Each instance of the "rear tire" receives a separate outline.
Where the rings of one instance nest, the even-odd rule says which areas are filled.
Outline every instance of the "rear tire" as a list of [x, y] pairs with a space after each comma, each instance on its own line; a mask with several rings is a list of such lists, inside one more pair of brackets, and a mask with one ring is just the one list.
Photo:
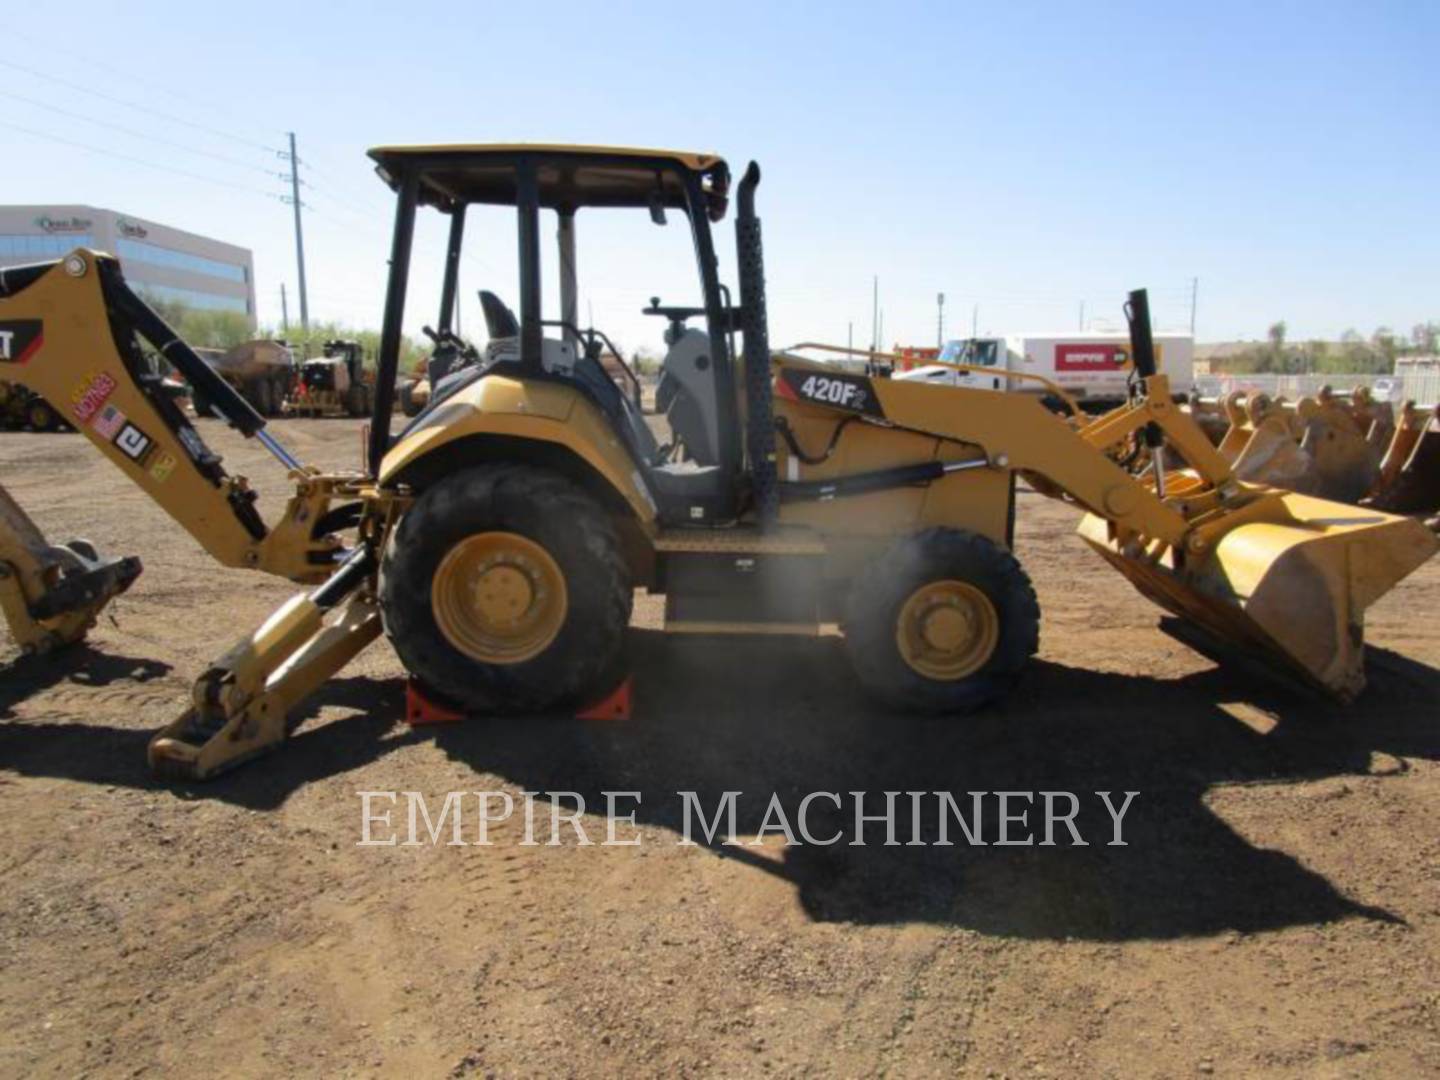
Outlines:
[[855, 672], [868, 692], [889, 706], [909, 711], [965, 714], [1006, 694], [1038, 646], [1039, 610], [1033, 587], [1015, 557], [1002, 546], [978, 534], [958, 529], [932, 528], [896, 541], [883, 557], [870, 563], [853, 585], [846, 612], [845, 641]]
[[402, 412], [408, 418], [412, 418], [418, 415], [420, 410], [414, 401], [413, 394], [416, 383], [412, 380], [406, 380], [397, 386], [397, 395]]
[[[380, 603], [385, 630], [403, 664], [429, 688], [459, 706], [480, 710], [538, 711], [605, 691], [617, 677], [633, 600], [629, 574], [613, 524], [597, 501], [563, 476], [530, 465], [482, 465], [452, 475], [425, 492], [401, 520], [387, 542], [380, 571]], [[506, 540], [532, 553], [525, 565], [545, 564], [562, 579], [553, 636], [514, 643], [511, 660], [473, 645], [488, 629], [481, 610], [486, 578], [493, 573], [521, 577], [503, 558], [472, 564], [464, 577], [450, 569], [470, 545]], [[539, 606], [542, 592], [531, 589], [531, 609]]]
[[369, 415], [370, 410], [366, 384], [353, 383], [346, 393], [345, 404], [348, 415], [353, 418], [359, 418]]
[[274, 405], [271, 386], [268, 380], [259, 380], [251, 385], [246, 396], [258, 414], [267, 418], [274, 415]]

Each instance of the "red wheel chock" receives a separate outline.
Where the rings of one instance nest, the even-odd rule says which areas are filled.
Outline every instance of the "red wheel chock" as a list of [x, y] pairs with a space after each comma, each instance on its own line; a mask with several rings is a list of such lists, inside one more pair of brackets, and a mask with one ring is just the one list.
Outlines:
[[618, 685], [606, 695], [575, 713], [576, 718], [583, 720], [629, 720], [631, 716], [632, 677], [627, 674]]
[[463, 713], [437, 703], [428, 697], [422, 685], [414, 678], [407, 679], [405, 713], [407, 722], [413, 726], [431, 725], [456, 722], [463, 719]]
[[[420, 726], [453, 723], [462, 720], [465, 714], [432, 699], [418, 680], [409, 678], [406, 687], [405, 719], [411, 726]], [[578, 720], [629, 720], [631, 716], [632, 692], [632, 678], [628, 674], [612, 691], [574, 713]]]

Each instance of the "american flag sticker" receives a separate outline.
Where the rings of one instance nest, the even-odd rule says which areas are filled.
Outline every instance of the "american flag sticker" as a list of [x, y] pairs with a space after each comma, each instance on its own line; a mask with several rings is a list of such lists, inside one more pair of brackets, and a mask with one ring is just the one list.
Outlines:
[[107, 405], [97, 413], [91, 422], [92, 429], [106, 439], [112, 440], [126, 422], [126, 417], [119, 409], [112, 405]]

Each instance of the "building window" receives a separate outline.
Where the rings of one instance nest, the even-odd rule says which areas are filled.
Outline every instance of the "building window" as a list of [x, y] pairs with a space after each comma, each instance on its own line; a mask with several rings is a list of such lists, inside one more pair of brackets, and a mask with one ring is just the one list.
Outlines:
[[81, 233], [66, 233], [50, 235], [0, 235], [0, 259], [42, 260], [58, 258], [79, 247], [93, 247], [93, 235]]
[[212, 311], [226, 311], [246, 315], [250, 314], [248, 300], [244, 298], [226, 296], [189, 289], [146, 283], [135, 285], [137, 291], [143, 296], [162, 301], [179, 303], [193, 309]]
[[244, 284], [247, 279], [246, 267], [179, 251], [131, 238], [121, 237], [116, 240], [117, 252], [122, 261], [128, 259], [149, 264], [216, 277]]

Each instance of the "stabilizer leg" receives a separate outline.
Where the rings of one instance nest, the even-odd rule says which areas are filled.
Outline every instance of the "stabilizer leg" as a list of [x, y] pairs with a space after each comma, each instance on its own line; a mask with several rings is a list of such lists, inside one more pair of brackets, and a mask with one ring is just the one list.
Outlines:
[[253, 633], [235, 645], [196, 681], [191, 708], [152, 737], [149, 747], [150, 767], [162, 776], [202, 780], [236, 766], [282, 743], [289, 733], [288, 715], [298, 704], [343, 667], [381, 632], [381, 618], [368, 578], [373, 561], [368, 551], [358, 551], [329, 581], [312, 592], [294, 596]]

